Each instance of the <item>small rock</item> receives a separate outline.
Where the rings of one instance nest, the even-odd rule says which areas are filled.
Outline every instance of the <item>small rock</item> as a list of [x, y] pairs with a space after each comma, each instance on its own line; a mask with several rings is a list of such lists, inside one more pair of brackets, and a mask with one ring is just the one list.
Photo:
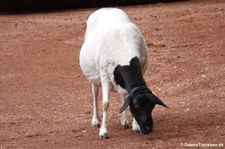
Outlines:
[[208, 76], [204, 74], [201, 75], [202, 78], [206, 78]]
[[72, 132], [75, 133], [76, 133], [76, 130], [73, 129]]
[[190, 108], [188, 108], [184, 111], [187, 112], [191, 111], [190, 110]]

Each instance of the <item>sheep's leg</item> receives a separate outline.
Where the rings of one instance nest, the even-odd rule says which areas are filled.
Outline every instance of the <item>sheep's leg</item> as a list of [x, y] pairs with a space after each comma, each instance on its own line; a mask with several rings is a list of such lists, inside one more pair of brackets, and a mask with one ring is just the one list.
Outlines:
[[[126, 110], [122, 112], [121, 121], [121, 126], [125, 129], [129, 128], [128, 120], [127, 115], [127, 114]], [[122, 105], [123, 105], [125, 101], [125, 97], [124, 94], [120, 94], [121, 102], [122, 100]]]
[[132, 128], [133, 132], [137, 133], [141, 132], [141, 131], [140, 127], [134, 117], [132, 123]]
[[97, 86], [93, 84], [92, 85], [93, 100], [93, 110], [92, 125], [94, 127], [100, 127], [99, 122], [98, 107], [97, 99], [98, 95], [98, 91], [99, 91]]
[[102, 105], [103, 115], [102, 122], [99, 134], [100, 139], [106, 139], [108, 137], [107, 134], [107, 124], [106, 126], [107, 118], [107, 111], [109, 104], [109, 98], [110, 94], [111, 86], [110, 82], [104, 81], [102, 81], [102, 88], [103, 98]]

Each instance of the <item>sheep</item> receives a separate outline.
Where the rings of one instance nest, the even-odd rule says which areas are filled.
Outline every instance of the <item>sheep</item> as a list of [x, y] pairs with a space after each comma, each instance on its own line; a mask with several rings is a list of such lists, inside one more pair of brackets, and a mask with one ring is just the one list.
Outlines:
[[[143, 75], [147, 68], [148, 52], [147, 54], [148, 49], [145, 41], [140, 31], [137, 26], [133, 24], [125, 12], [117, 8], [103, 8], [96, 11], [90, 15], [87, 21], [87, 26], [84, 39], [85, 40], [81, 48], [79, 60], [81, 69], [83, 73], [91, 84], [93, 96], [93, 114], [92, 123], [93, 127], [100, 127], [97, 102], [98, 91], [101, 86], [103, 97], [102, 102], [102, 108], [103, 116], [99, 134], [100, 139], [106, 139], [108, 135], [107, 127], [106, 123], [107, 119], [107, 110], [109, 106], [109, 101], [110, 91], [117, 91], [119, 94], [122, 101], [122, 106], [120, 110], [122, 114], [121, 120], [121, 124], [124, 129], [129, 127], [126, 109], [130, 105], [130, 110], [133, 117], [132, 128], [133, 132], [142, 132], [145, 134], [151, 133], [153, 126], [153, 122], [151, 113], [156, 103], [157, 104], [167, 107], [165, 104], [148, 89], [144, 80]], [[128, 92], [128, 98], [124, 99]]]

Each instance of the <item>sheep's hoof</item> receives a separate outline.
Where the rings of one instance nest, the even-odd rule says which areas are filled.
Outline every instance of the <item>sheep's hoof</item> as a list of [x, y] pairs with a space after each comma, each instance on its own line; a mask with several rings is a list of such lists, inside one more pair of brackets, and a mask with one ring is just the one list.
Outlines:
[[99, 136], [99, 139], [104, 140], [102, 139], [107, 139], [108, 137], [107, 133], [103, 133], [105, 134]]
[[142, 131], [137, 130], [133, 130], [133, 132], [136, 134], [138, 134]]
[[124, 129], [128, 129], [129, 128], [129, 124], [127, 123], [126, 123], [122, 125], [123, 130]]
[[99, 123], [95, 123], [91, 125], [95, 128], [99, 128], [100, 126], [100, 124]]
[[137, 134], [141, 133], [141, 130], [137, 129], [133, 129], [132, 131]]
[[141, 131], [140, 126], [134, 121], [133, 120], [132, 127], [132, 131], [135, 133], [140, 133]]
[[92, 120], [92, 126], [95, 128], [99, 128], [100, 127], [99, 120], [94, 118]]

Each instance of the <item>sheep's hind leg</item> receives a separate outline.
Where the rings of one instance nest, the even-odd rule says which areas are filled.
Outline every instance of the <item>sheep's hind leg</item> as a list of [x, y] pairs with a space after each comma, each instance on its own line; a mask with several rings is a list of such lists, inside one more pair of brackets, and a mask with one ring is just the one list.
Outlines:
[[98, 128], [96, 127], [100, 127], [99, 120], [98, 109], [98, 105], [97, 101], [98, 93], [99, 91], [97, 86], [93, 84], [92, 85], [93, 100], [93, 115], [92, 122], [92, 126]]
[[[122, 112], [121, 120], [121, 124], [122, 128], [126, 129], [129, 128], [128, 117], [127, 119], [127, 114], [126, 110]], [[124, 104], [125, 100], [125, 96], [122, 94], [120, 94], [121, 102], [122, 100], [122, 106]]]

